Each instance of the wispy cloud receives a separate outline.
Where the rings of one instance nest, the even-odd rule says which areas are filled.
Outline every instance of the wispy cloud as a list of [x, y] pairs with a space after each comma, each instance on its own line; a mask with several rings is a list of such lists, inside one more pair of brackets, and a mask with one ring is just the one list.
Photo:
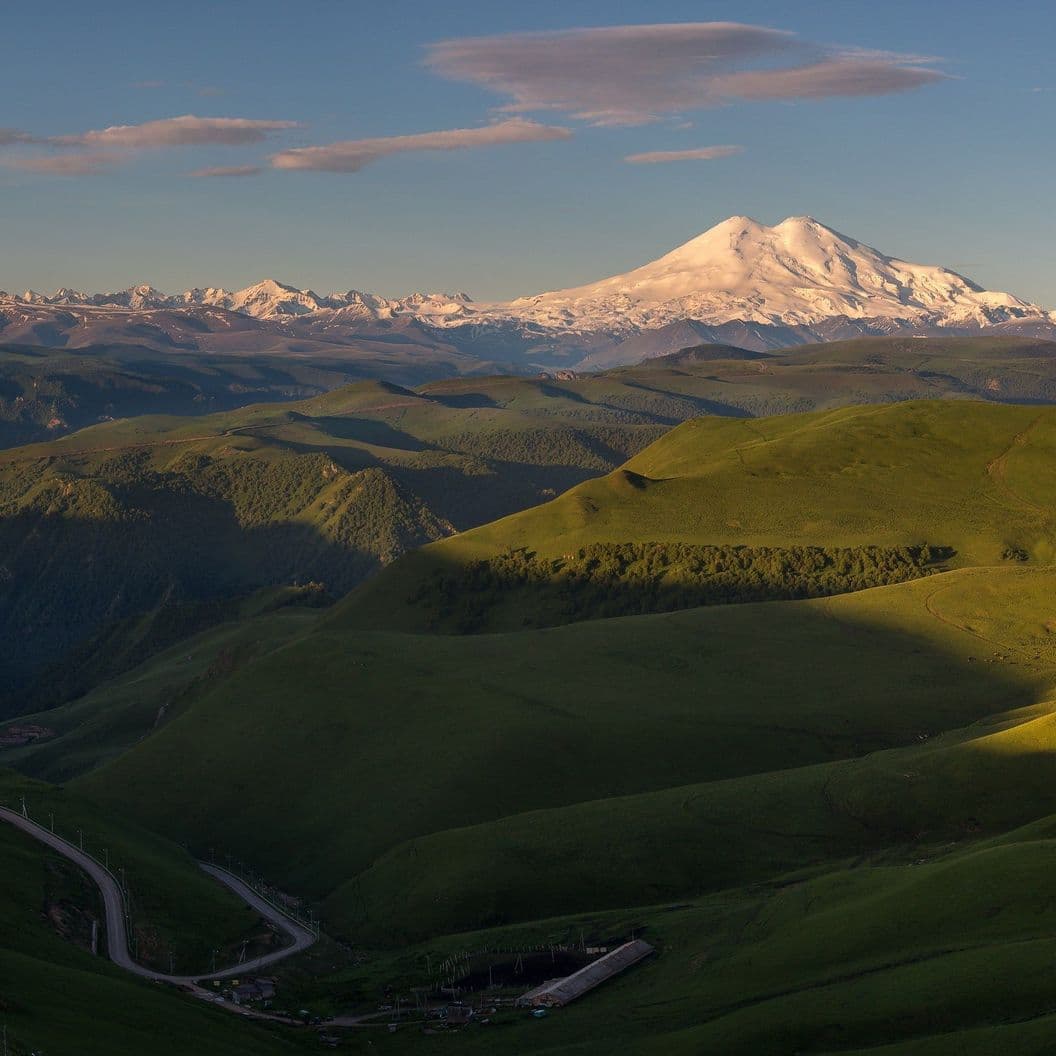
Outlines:
[[34, 139], [30, 134], [20, 130], [11, 128], [0, 128], [0, 147], [5, 146], [28, 144], [34, 143]]
[[735, 145], [722, 145], [679, 150], [658, 151], [638, 153], [625, 156], [624, 161], [634, 164], [653, 164], [692, 160], [712, 160], [731, 156], [742, 152], [743, 148]]
[[634, 125], [739, 99], [815, 98], [885, 94], [912, 89], [944, 78], [927, 57], [829, 46], [806, 41], [789, 32], [768, 27], [726, 22], [618, 26], [539, 33], [522, 33], [442, 41], [428, 48], [426, 65], [447, 78], [479, 84], [511, 100], [503, 109], [512, 112], [557, 110], [597, 125]]
[[930, 68], [919, 66], [904, 66], [889, 62], [854, 59], [834, 59], [794, 68], [741, 71], [716, 78], [715, 86], [722, 95], [746, 100], [817, 99], [839, 96], [845, 97], [886, 95], [911, 90], [933, 82], [942, 76]]
[[190, 114], [133, 125], [119, 125], [72, 135], [49, 137], [46, 142], [55, 146], [84, 147], [114, 147], [135, 149], [200, 145], [240, 145], [258, 143], [274, 132], [299, 127], [298, 122], [239, 118], [206, 118]]
[[310, 170], [349, 173], [357, 172], [366, 165], [393, 154], [432, 151], [452, 151], [521, 143], [569, 139], [573, 133], [567, 128], [546, 125], [522, 118], [512, 118], [477, 128], [454, 129], [407, 135], [345, 141], [326, 145], [291, 149], [277, 153], [271, 159], [272, 167], [289, 170]]
[[260, 165], [247, 164], [249, 165], [220, 166], [203, 168], [188, 173], [189, 177], [200, 178], [227, 177], [240, 177], [256, 175], [263, 171]]
[[3, 166], [24, 171], [50, 175], [67, 176], [79, 176], [92, 175], [105, 171], [127, 159], [125, 155], [111, 151], [109, 152], [89, 152], [9, 158], [3, 161]]

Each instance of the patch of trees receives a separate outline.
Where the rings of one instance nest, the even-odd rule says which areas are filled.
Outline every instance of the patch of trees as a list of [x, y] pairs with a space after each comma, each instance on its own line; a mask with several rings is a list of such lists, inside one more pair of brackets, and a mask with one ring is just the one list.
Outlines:
[[115, 651], [139, 618], [150, 614], [152, 633], [136, 638], [136, 650], [120, 649], [136, 662], [186, 629], [190, 634], [221, 614], [228, 603], [264, 587], [321, 582], [337, 597], [407, 550], [445, 535], [450, 529], [379, 467], [347, 472], [323, 454], [243, 453], [215, 456], [193, 451], [162, 464], [143, 449], [96, 461], [92, 456], [44, 459], [0, 467], [0, 716], [11, 712], [37, 676], [56, 682], [47, 665], [73, 663], [71, 650]]
[[618, 426], [584, 422], [581, 427], [554, 425], [530, 429], [518, 430], [496, 428], [444, 437], [444, 445], [449, 449], [490, 461], [535, 466], [574, 466], [605, 473], [616, 467], [663, 434], [665, 430], [662, 426], [642, 427], [632, 430]]
[[865, 546], [843, 548], [808, 546], [775, 547], [736, 545], [727, 546], [645, 542], [641, 543], [596, 543], [556, 559], [544, 558], [525, 548], [510, 549], [492, 558], [475, 561], [454, 572], [435, 572], [411, 600], [431, 611], [434, 624], [468, 634], [490, 629], [497, 609], [518, 613], [521, 626], [540, 627], [582, 620], [671, 611], [698, 606], [821, 597], [903, 582], [930, 574], [954, 553], [953, 549], [925, 544], [899, 547]]

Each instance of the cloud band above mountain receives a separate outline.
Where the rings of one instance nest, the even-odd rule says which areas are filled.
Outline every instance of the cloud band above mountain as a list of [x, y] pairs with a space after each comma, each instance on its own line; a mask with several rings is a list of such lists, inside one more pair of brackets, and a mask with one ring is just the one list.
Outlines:
[[426, 65], [447, 78], [479, 84], [512, 100], [504, 109], [513, 112], [557, 110], [598, 125], [633, 125], [738, 99], [785, 99], [875, 95], [909, 90], [945, 78], [925, 57], [830, 47], [805, 41], [786, 31], [737, 23], [698, 23], [619, 26], [446, 40], [428, 48]]
[[192, 171], [187, 175], [197, 178], [232, 177], [240, 177], [256, 175], [263, 171], [261, 166], [250, 164], [245, 165], [217, 166], [203, 168]]
[[78, 176], [91, 175], [105, 171], [126, 160], [124, 153], [114, 151], [102, 152], [95, 151], [46, 155], [37, 155], [7, 159], [3, 163], [6, 167], [32, 173], [62, 176]]
[[270, 133], [298, 127], [298, 122], [239, 118], [205, 118], [192, 115], [181, 116], [147, 122], [137, 125], [120, 125], [73, 135], [56, 136], [36, 141], [55, 146], [135, 149], [203, 145], [242, 145], [262, 142]]
[[451, 151], [532, 142], [569, 139], [573, 133], [567, 128], [546, 125], [522, 118], [512, 118], [477, 128], [453, 129], [406, 135], [345, 141], [326, 145], [291, 149], [275, 154], [271, 159], [272, 167], [288, 170], [308, 170], [349, 173], [357, 172], [366, 165], [393, 154], [429, 151]]
[[742, 152], [743, 148], [735, 145], [722, 145], [679, 150], [656, 151], [632, 154], [625, 157], [624, 161], [634, 164], [652, 164], [690, 160], [712, 160], [731, 156]]

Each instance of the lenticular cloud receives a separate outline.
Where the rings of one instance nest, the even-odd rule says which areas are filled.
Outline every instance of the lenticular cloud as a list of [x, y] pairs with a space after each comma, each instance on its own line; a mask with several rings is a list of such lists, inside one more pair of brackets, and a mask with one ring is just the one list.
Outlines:
[[788, 32], [768, 27], [722, 22], [605, 27], [541, 33], [522, 33], [444, 41], [429, 47], [426, 63], [436, 72], [451, 79], [476, 83], [512, 100], [504, 109], [515, 112], [557, 110], [598, 125], [633, 125], [738, 99], [786, 99], [885, 94], [912, 89], [943, 78], [943, 74], [928, 67], [926, 57], [834, 48], [805, 41]]

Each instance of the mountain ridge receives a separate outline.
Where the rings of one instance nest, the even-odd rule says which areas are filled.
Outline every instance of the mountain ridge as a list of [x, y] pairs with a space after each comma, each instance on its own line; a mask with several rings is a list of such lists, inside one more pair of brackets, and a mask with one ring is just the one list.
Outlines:
[[[395, 299], [354, 289], [324, 295], [270, 278], [233, 292], [219, 287], [195, 288], [170, 296], [145, 283], [118, 292], [89, 294], [62, 287], [54, 293], [0, 294], [0, 326], [18, 326], [18, 337], [38, 329], [53, 334], [104, 320], [114, 328], [132, 328], [159, 312], [198, 313], [194, 325], [208, 333], [252, 326], [302, 339], [343, 341], [373, 328], [416, 327], [434, 342], [473, 356], [518, 365], [562, 364], [587, 368], [633, 362], [639, 345], [658, 355], [686, 345], [672, 332], [694, 327], [701, 339], [764, 350], [801, 343], [871, 335], [998, 332], [1037, 337], [1056, 335], [1056, 312], [1009, 293], [991, 290], [948, 268], [909, 262], [883, 253], [808, 216], [795, 216], [770, 227], [746, 216], [733, 216], [643, 266], [587, 284], [504, 301], [476, 302], [467, 293], [415, 293]], [[70, 319], [27, 318], [27, 313], [74, 313]]]

